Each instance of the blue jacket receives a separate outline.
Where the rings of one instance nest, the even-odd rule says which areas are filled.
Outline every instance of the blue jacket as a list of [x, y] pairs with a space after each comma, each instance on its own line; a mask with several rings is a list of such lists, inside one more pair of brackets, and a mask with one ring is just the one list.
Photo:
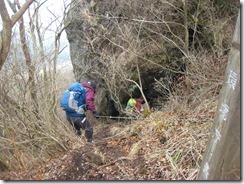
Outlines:
[[77, 92], [80, 94], [75, 94], [74, 99], [76, 100], [78, 108], [79, 109], [81, 110], [81, 113], [71, 112], [67, 112], [66, 110], [66, 115], [72, 116], [75, 117], [83, 117], [87, 116], [85, 114], [86, 109], [85, 100], [85, 89], [80, 83], [76, 82], [71, 84], [68, 90], [70, 91]]

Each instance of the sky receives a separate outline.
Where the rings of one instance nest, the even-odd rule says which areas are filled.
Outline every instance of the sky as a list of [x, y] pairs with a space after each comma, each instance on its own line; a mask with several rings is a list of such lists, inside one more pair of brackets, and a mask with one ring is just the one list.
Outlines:
[[[67, 4], [68, 4], [70, 0], [47, 0], [40, 8], [40, 21], [42, 22], [42, 26], [45, 30], [47, 26], [48, 28], [45, 32], [45, 41], [47, 48], [48, 46], [53, 47], [51, 46], [54, 40], [55, 30], [56, 32], [57, 28], [62, 20], [64, 9], [64, 1], [66, 5]], [[63, 61], [67, 60], [70, 60], [69, 55], [69, 44], [67, 39], [66, 32], [64, 31], [61, 36], [61, 48], [64, 47], [66, 47], [60, 55], [59, 59]], [[57, 18], [55, 17], [59, 17], [59, 21], [55, 21], [54, 23], [53, 21]], [[43, 2], [46, 0], [40, 0], [39, 1]], [[53, 22], [52, 24], [50, 27], [50, 22], [52, 22]]]
[[[64, 3], [67, 4], [71, 1], [69, 0], [37, 0], [38, 2], [43, 3], [41, 7], [40, 5], [39, 12], [39, 17], [41, 28], [41, 32], [42, 32], [44, 36], [43, 41], [45, 45], [46, 49], [53, 47], [55, 32], [60, 24], [62, 16], [63, 16], [64, 8]], [[69, 44], [67, 39], [66, 32], [64, 31], [61, 36], [61, 48], [65, 47], [65, 48], [58, 58], [63, 62], [63, 61], [70, 60], [69, 51]], [[28, 26], [29, 19], [27, 11], [24, 13], [25, 26]], [[10, 16], [13, 14], [11, 9], [8, 6], [7, 2], [5, 1]], [[34, 12], [34, 8], [33, 4], [32, 4], [29, 9], [33, 12]], [[2, 30], [2, 21], [0, 16], [0, 30]], [[20, 0], [20, 4], [23, 5], [26, 0]], [[59, 21], [53, 21], [58, 17], [59, 17]], [[17, 28], [13, 28], [13, 30], [17, 30]], [[50, 25], [51, 21], [53, 23]]]

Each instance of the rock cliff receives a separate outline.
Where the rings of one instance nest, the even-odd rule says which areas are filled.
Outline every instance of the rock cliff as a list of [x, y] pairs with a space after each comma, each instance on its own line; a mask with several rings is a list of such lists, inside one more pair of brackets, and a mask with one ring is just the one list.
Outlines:
[[[99, 114], [114, 115], [123, 110], [127, 101], [130, 96], [140, 97], [141, 95], [138, 85], [141, 87], [148, 101], [155, 104], [159, 98], [161, 103], [175, 82], [184, 74], [185, 69], [184, 58], [190, 48], [194, 50], [199, 47], [211, 48], [214, 37], [214, 33], [207, 29], [211, 22], [207, 15], [208, 8], [206, 4], [193, 1], [189, 1], [187, 9], [184, 9], [184, 3], [174, 0], [169, 1], [151, 0], [131, 0], [127, 1], [123, 0], [73, 0], [68, 13], [66, 21], [66, 31], [70, 46], [70, 50], [71, 58], [74, 70], [74, 75], [77, 81], [94, 80], [98, 86], [96, 98], [96, 102]], [[198, 23], [196, 24], [194, 17], [198, 13]], [[188, 24], [187, 28], [184, 23]], [[183, 11], [187, 11], [185, 15]]]

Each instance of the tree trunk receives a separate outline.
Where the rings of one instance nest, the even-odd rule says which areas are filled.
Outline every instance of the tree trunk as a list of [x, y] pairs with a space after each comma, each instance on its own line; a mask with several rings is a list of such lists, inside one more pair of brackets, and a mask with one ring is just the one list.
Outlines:
[[3, 0], [0, 0], [0, 13], [2, 20], [3, 24], [3, 28], [1, 32], [0, 33], [0, 71], [2, 67], [8, 55], [8, 54], [10, 47], [11, 40], [12, 28], [12, 22], [10, 18], [4, 2]]
[[184, 11], [184, 20], [185, 36], [185, 49], [184, 49], [187, 56], [189, 55], [189, 41], [188, 37], [189, 39], [188, 26], [188, 14], [187, 16], [188, 12], [188, 0], [184, 0], [183, 2], [184, 6], [183, 4], [184, 9], [183, 7]]
[[35, 0], [30, 0], [26, 1], [24, 5], [22, 6], [18, 12], [17, 12], [10, 18], [9, 14], [6, 8], [4, 0], [0, 0], [0, 13], [2, 20], [3, 24], [3, 28], [1, 32], [0, 33], [0, 70], [1, 70], [4, 63], [5, 62], [9, 52], [11, 41], [12, 28], [15, 24], [20, 18], [28, 8], [34, 1]]
[[[37, 96], [35, 88], [35, 67], [31, 59], [30, 50], [27, 43], [25, 30], [24, 21], [23, 17], [20, 17], [19, 22], [19, 29], [21, 41], [22, 49], [25, 57], [26, 65], [28, 69], [28, 78], [29, 90], [32, 102], [34, 103], [34, 111], [37, 117], [38, 117], [38, 103]], [[8, 2], [11, 8], [16, 15], [17, 11], [17, 9], [18, 8], [20, 11], [21, 7], [18, 1], [12, 4], [9, 0]], [[36, 48], [32, 49], [35, 50], [35, 49]], [[17, 7], [16, 9], [16, 5]]]
[[234, 34], [233, 39], [232, 47], [229, 55], [229, 59], [225, 75], [223, 86], [221, 92], [213, 127], [210, 135], [208, 144], [203, 159], [198, 177], [199, 180], [240, 180], [240, 164], [240, 130], [241, 132], [240, 125], [240, 10], [238, 16], [238, 17]]

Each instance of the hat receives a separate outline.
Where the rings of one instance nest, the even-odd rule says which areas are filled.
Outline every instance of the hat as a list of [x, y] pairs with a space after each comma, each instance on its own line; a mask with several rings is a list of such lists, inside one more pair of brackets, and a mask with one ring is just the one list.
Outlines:
[[88, 83], [95, 91], [96, 89], [96, 84], [94, 82], [90, 81], [88, 81]]

